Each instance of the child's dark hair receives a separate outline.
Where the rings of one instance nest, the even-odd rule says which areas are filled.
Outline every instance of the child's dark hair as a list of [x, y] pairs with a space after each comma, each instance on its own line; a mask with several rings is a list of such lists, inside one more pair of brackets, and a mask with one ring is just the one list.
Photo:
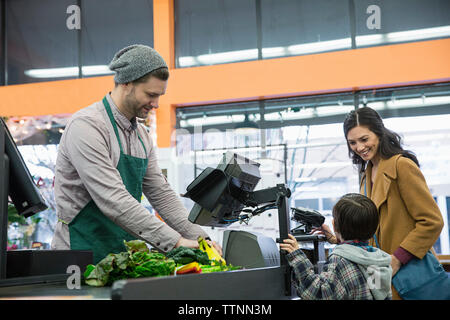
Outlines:
[[371, 199], [363, 195], [355, 193], [350, 193], [343, 196], [334, 206], [332, 212], [335, 231], [339, 233], [344, 240], [353, 240], [366, 241], [373, 237], [379, 222], [378, 212], [375, 205]]

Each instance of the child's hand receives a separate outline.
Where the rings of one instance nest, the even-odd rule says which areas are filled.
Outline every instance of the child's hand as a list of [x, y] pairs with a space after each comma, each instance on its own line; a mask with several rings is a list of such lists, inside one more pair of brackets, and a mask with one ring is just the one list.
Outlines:
[[332, 244], [337, 244], [338, 242], [336, 237], [332, 232], [330, 228], [325, 224], [324, 224], [319, 228], [314, 228], [312, 229], [311, 234], [313, 234], [324, 235], [327, 241]]
[[290, 253], [300, 248], [297, 241], [295, 237], [290, 234], [288, 234], [289, 239], [285, 239], [284, 238], [283, 243], [280, 243], [280, 247], [281, 249], [286, 251], [289, 253]]

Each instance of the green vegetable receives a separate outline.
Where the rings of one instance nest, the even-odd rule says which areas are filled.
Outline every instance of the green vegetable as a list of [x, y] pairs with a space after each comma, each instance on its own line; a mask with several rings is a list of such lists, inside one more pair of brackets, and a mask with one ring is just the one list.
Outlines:
[[163, 260], [167, 258], [162, 254], [161, 253], [149, 252], [136, 252], [131, 255], [131, 259], [134, 263], [135, 264], [141, 264], [146, 261], [152, 259], [159, 260]]
[[172, 259], [178, 264], [187, 264], [195, 261], [201, 264], [206, 265], [211, 264], [207, 253], [197, 249], [180, 246], [180, 247], [176, 248], [172, 250], [166, 254], [167, 257]]
[[210, 265], [201, 265], [202, 273], [209, 273], [216, 272], [229, 271], [242, 269], [242, 267], [238, 266], [234, 266], [230, 264], [228, 265], [224, 265], [219, 262], [213, 261], [214, 262]]
[[110, 285], [116, 280], [132, 278], [144, 277], [165, 276], [173, 274], [175, 269], [176, 264], [174, 260], [166, 258], [162, 253], [150, 252], [144, 241], [137, 240], [124, 242], [128, 251], [115, 254], [109, 254], [96, 265], [88, 265], [84, 274], [85, 283], [92, 286], [101, 286]]
[[93, 286], [103, 286], [108, 283], [109, 278], [109, 274], [110, 274], [113, 268], [113, 264], [115, 256], [115, 254], [110, 254], [99, 262], [96, 266], [88, 265], [86, 270], [84, 274], [86, 284]]
[[169, 275], [173, 273], [175, 268], [175, 262], [170, 259], [166, 261], [162, 260], [151, 259], [136, 267], [135, 272], [141, 276], [145, 277], [162, 276]]
[[202, 265], [201, 264], [202, 273], [207, 273], [218, 272], [222, 271], [222, 270], [221, 266]]
[[165, 255], [161, 253], [149, 251], [147, 245], [142, 240], [132, 240], [134, 241], [124, 242], [127, 251], [114, 254], [109, 254], [96, 265], [88, 265], [84, 273], [85, 284], [98, 287], [112, 284], [115, 280], [145, 277], [153, 277], [173, 275], [177, 265], [184, 265], [193, 262], [198, 262], [201, 266], [202, 273], [227, 271], [241, 269], [241, 267], [237, 267], [230, 265], [223, 265], [218, 262], [209, 260], [207, 253], [200, 250], [184, 247], [180, 247], [172, 250]]
[[139, 252], [149, 252], [149, 250], [145, 242], [140, 240], [133, 240], [126, 242], [125, 240], [124, 242], [125, 246], [128, 252], [132, 254], [132, 253]]

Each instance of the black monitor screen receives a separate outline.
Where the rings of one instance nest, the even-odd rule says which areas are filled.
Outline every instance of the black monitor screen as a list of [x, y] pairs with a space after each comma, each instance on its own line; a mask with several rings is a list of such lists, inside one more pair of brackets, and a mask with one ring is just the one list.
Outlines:
[[8, 192], [11, 199], [19, 214], [23, 215], [27, 217], [44, 210], [48, 208], [32, 177], [10, 133], [6, 124], [1, 117], [1, 123], [0, 130], [4, 130], [5, 135], [5, 153], [9, 159], [9, 181]]
[[189, 220], [194, 223], [206, 226], [210, 226], [225, 227], [237, 221], [241, 211], [245, 207], [240, 200], [236, 196], [235, 192], [241, 190], [249, 192], [254, 190], [254, 189], [261, 178], [259, 168], [260, 164], [234, 153], [228, 152], [223, 155], [223, 159], [216, 169], [208, 168], [203, 171], [188, 187], [188, 192], [184, 195], [196, 202], [189, 215]]

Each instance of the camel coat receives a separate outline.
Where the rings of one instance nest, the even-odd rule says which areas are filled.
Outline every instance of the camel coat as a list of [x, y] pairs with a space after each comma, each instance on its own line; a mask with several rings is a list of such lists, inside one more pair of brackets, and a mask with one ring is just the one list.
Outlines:
[[[368, 197], [372, 199], [379, 211], [379, 226], [376, 232], [377, 239], [381, 249], [392, 255], [399, 246], [420, 259], [429, 251], [437, 240], [444, 225], [442, 215], [428, 188], [425, 178], [417, 165], [410, 159], [397, 154], [388, 159], [381, 159], [377, 171], [374, 184], [372, 186], [372, 166], [370, 162], [361, 180], [360, 191], [363, 195], [366, 187]], [[393, 299], [399, 298], [398, 294], [393, 288]], [[372, 246], [375, 240], [371, 239]]]

